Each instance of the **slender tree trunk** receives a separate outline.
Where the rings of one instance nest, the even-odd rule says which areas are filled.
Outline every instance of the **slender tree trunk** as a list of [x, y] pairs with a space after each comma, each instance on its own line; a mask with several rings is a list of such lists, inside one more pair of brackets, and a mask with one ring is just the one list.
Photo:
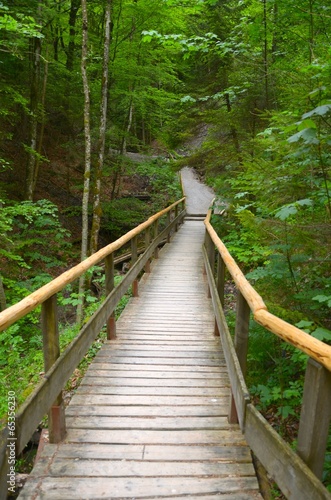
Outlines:
[[97, 250], [102, 211], [101, 206], [101, 185], [105, 147], [106, 123], [107, 115], [108, 93], [109, 63], [109, 52], [111, 37], [111, 10], [112, 2], [111, 0], [107, 0], [105, 16], [104, 52], [103, 59], [103, 69], [101, 94], [100, 117], [99, 137], [98, 146], [98, 161], [95, 176], [95, 178], [93, 212], [90, 246], [90, 253], [93, 254]]
[[36, 162], [34, 171], [33, 186], [33, 193], [35, 190], [38, 177], [41, 157], [42, 151], [44, 132], [45, 126], [45, 108], [46, 94], [48, 74], [48, 51], [46, 48], [46, 53], [44, 67], [44, 71], [43, 86], [41, 100], [42, 113], [41, 124], [41, 128], [39, 136], [37, 151]]
[[309, 64], [311, 64], [314, 58], [314, 14], [313, 12], [314, 0], [309, 0]]
[[133, 101], [132, 97], [131, 97], [128, 115], [126, 131], [125, 131], [122, 142], [120, 154], [124, 155], [127, 151], [126, 147], [127, 143], [127, 137], [130, 132], [132, 124], [133, 116]]
[[[81, 255], [81, 261], [85, 260], [87, 256], [88, 240], [88, 207], [90, 187], [91, 157], [91, 142], [90, 119], [90, 93], [87, 72], [88, 44], [88, 25], [87, 4], [87, 0], [81, 0], [82, 10], [82, 48], [81, 69], [84, 92], [84, 126], [85, 148], [85, 159], [84, 182], [82, 206], [82, 232]], [[77, 313], [76, 320], [80, 325], [82, 320], [83, 300], [83, 296], [85, 288], [85, 279], [84, 275], [80, 277], [79, 284], [79, 289], [78, 293], [81, 298], [80, 302], [77, 308]]]
[[0, 276], [0, 312], [6, 309], [7, 305], [6, 304], [6, 299], [5, 292], [1, 275]]
[[32, 77], [30, 91], [30, 128], [29, 137], [28, 158], [27, 167], [26, 190], [25, 199], [32, 201], [33, 199], [36, 162], [37, 137], [38, 123], [38, 113], [39, 91], [40, 58], [41, 52], [41, 40], [38, 38], [34, 38], [33, 43], [33, 62]]
[[69, 18], [69, 41], [67, 51], [66, 53], [67, 57], [66, 63], [66, 67], [68, 71], [72, 71], [74, 66], [75, 45], [76, 25], [76, 21], [79, 8], [81, 0], [72, 0], [70, 9]]
[[[230, 131], [231, 129], [231, 134], [235, 150], [236, 151], [239, 163], [242, 163], [242, 159], [240, 147], [237, 130], [235, 126], [231, 124]], [[224, 97], [225, 97], [225, 100], [228, 113], [230, 113], [232, 109], [230, 98], [228, 93], [226, 93]]]
[[265, 108], [269, 110], [269, 85], [268, 64], [268, 42], [267, 35], [268, 35], [267, 31], [268, 27], [267, 22], [267, 0], [263, 0], [263, 21], [264, 33], [263, 56], [264, 77], [265, 87]]

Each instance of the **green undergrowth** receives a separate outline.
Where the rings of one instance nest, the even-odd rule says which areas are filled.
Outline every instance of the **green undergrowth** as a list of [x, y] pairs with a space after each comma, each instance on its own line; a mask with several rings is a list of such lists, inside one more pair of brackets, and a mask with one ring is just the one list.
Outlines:
[[[21, 405], [31, 393], [44, 375], [42, 344], [42, 336], [39, 323], [40, 307], [23, 319], [13, 325], [0, 334], [0, 377], [3, 382], [0, 389], [0, 417], [3, 424], [6, 422], [8, 391], [15, 392], [17, 406]], [[58, 298], [59, 315], [62, 320], [59, 326], [61, 353], [75, 339], [79, 332], [80, 328], [73, 320], [76, 306], [79, 299], [73, 288], [69, 285]], [[106, 337], [105, 327], [88, 350], [66, 386], [65, 391], [70, 394], [78, 385], [80, 380], [90, 363], [101, 347]], [[97, 295], [90, 290], [85, 293], [84, 322], [85, 324], [95, 312], [105, 297], [102, 291]], [[115, 311], [115, 317], [118, 318], [131, 296], [131, 289], [121, 299]], [[97, 275], [93, 285], [102, 288], [104, 277], [98, 267], [93, 273]], [[122, 276], [115, 276], [115, 285], [121, 281]]]

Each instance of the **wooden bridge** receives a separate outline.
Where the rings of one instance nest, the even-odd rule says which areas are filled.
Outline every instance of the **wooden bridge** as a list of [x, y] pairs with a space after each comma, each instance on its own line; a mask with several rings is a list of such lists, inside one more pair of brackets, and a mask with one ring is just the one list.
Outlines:
[[[187, 217], [183, 199], [155, 215], [132, 231], [19, 303], [0, 314], [0, 328], [4, 329], [41, 303], [46, 377], [19, 410], [16, 419], [16, 440], [18, 453], [22, 450], [45, 413], [49, 412], [50, 443], [44, 445], [35, 466], [20, 495], [20, 499], [159, 499], [245, 500], [267, 498], [260, 489], [252, 459], [251, 449], [260, 467], [274, 479], [286, 497], [296, 500], [331, 499], [330, 495], [320, 481], [330, 420], [331, 348], [270, 314], [262, 300], [245, 279], [210, 224], [210, 212], [206, 220]], [[249, 317], [251, 310], [257, 322], [310, 355], [307, 371], [297, 453], [292, 450], [269, 425], [252, 404], [244, 379], [246, 361]], [[59, 353], [56, 305], [56, 293], [101, 260], [105, 260], [107, 298], [70, 346], [63, 353]], [[65, 411], [62, 396], [62, 388], [106, 322], [108, 331], [108, 340], [99, 352]], [[225, 272], [226, 266], [237, 284], [236, 332], [233, 344], [223, 312]], [[132, 267], [119, 286], [114, 287], [114, 253], [127, 242], [131, 242]], [[2, 436], [1, 459], [1, 498], [6, 498], [7, 488], [9, 430], [5, 429]], [[113, 311], [120, 298], [131, 285], [134, 296], [115, 325]], [[144, 252], [138, 257], [139, 239], [144, 235]], [[159, 245], [166, 239], [167, 243], [159, 253]]]

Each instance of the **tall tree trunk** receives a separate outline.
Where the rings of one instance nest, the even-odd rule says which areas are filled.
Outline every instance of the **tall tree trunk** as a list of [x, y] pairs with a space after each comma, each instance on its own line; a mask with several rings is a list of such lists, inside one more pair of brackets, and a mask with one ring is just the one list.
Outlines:
[[81, 0], [72, 0], [70, 9], [69, 18], [69, 41], [67, 51], [66, 53], [67, 57], [66, 63], [66, 67], [68, 71], [72, 71], [74, 66], [75, 45], [76, 25], [76, 21], [79, 8]]
[[125, 131], [122, 142], [120, 153], [121, 155], [125, 155], [127, 151], [127, 147], [126, 149], [127, 143], [127, 137], [130, 132], [132, 124], [133, 114], [133, 99], [131, 96], [129, 110], [128, 115], [126, 131]]
[[40, 66], [41, 44], [41, 40], [38, 38], [33, 38], [33, 61], [32, 76], [30, 90], [30, 128], [29, 135], [28, 154], [27, 169], [26, 188], [25, 199], [32, 201], [33, 199], [36, 162], [37, 137], [38, 123], [39, 84]]
[[41, 158], [42, 152], [44, 133], [45, 125], [45, 108], [46, 94], [48, 74], [48, 51], [46, 48], [46, 53], [44, 65], [44, 71], [43, 86], [41, 98], [42, 115], [41, 120], [41, 128], [39, 136], [37, 151], [33, 182], [33, 193], [35, 190], [38, 177]]
[[101, 206], [101, 185], [103, 166], [104, 161], [105, 143], [108, 96], [109, 61], [109, 52], [111, 37], [111, 10], [112, 2], [111, 0], [107, 0], [105, 16], [104, 50], [103, 61], [103, 69], [101, 94], [100, 117], [99, 137], [98, 146], [98, 160], [95, 175], [93, 215], [90, 244], [90, 253], [92, 254], [97, 250], [102, 211]]
[[267, 35], [268, 35], [267, 31], [268, 27], [267, 22], [267, 0], [263, 0], [263, 22], [264, 32], [263, 55], [263, 64], [264, 72], [265, 94], [265, 108], [269, 110], [269, 85], [268, 64], [268, 42]]
[[[88, 25], [87, 4], [87, 0], [81, 0], [82, 10], [82, 46], [81, 69], [84, 92], [84, 126], [85, 148], [85, 161], [84, 182], [82, 206], [82, 232], [81, 255], [81, 261], [85, 260], [87, 256], [88, 240], [88, 207], [90, 187], [91, 157], [91, 142], [90, 119], [90, 93], [87, 72], [88, 44]], [[85, 288], [85, 277], [81, 275], [79, 282], [79, 296], [81, 299], [78, 305], [76, 319], [80, 325], [82, 320], [83, 300], [83, 296]]]
[[[242, 159], [240, 147], [237, 130], [235, 126], [231, 123], [230, 129], [233, 142], [235, 150], [236, 151], [238, 160], [240, 164], [242, 163]], [[227, 112], [230, 113], [232, 109], [230, 98], [228, 93], [224, 94], [226, 104]]]

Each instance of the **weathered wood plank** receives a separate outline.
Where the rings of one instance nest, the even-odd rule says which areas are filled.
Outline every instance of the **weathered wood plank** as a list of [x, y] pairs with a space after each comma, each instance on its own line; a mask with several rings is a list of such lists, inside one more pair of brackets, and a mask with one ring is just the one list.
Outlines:
[[219, 477], [223, 479], [229, 476], [237, 476], [239, 481], [244, 476], [248, 477], [256, 475], [252, 463], [236, 463], [214, 462], [158, 462], [122, 460], [101, 460], [81, 459], [78, 461], [74, 460], [60, 459], [53, 461], [43, 457], [36, 465], [31, 476], [46, 475], [56, 477], [69, 477], [86, 476], [90, 478], [103, 477], [121, 478], [126, 477], [165, 477], [169, 476], [176, 477], [183, 477], [210, 476]]
[[245, 435], [247, 440], [253, 451], [266, 469], [272, 473], [272, 477], [276, 482], [286, 497], [295, 499], [306, 500], [330, 500], [331, 496], [323, 485], [304, 463], [300, 458], [266, 421], [253, 405], [249, 404], [246, 411], [246, 420]]
[[[174, 358], [170, 357], [166, 358], [157, 358], [157, 359], [149, 357], [135, 357], [123, 356], [115, 357], [115, 356], [110, 359], [113, 364], [130, 365], [138, 364], [151, 365], [157, 365], [180, 366], [192, 366], [197, 367], [202, 365], [207, 367], [218, 367], [222, 363], [224, 366], [225, 362], [217, 359], [199, 358]], [[96, 363], [103, 363], [109, 359], [105, 356], [100, 356], [93, 361]]]
[[107, 354], [109, 353], [121, 351], [122, 352], [133, 351], [138, 354], [142, 353], [146, 353], [149, 351], [156, 352], [161, 351], [162, 354], [166, 354], [175, 352], [191, 354], [200, 353], [208, 354], [219, 353], [220, 348], [218, 344], [213, 344], [201, 343], [201, 345], [196, 344], [194, 345], [187, 345], [184, 350], [182, 343], [168, 345], [165, 341], [165, 343], [154, 344], [145, 342], [139, 343], [127, 342], [125, 346], [123, 343], [116, 342], [108, 349], [104, 348], [102, 351]]
[[136, 444], [183, 444], [187, 445], [194, 444], [214, 444], [246, 446], [247, 444], [242, 434], [239, 430], [210, 430], [198, 431], [192, 430], [174, 431], [164, 430], [166, 431], [152, 430], [112, 430], [68, 429], [67, 442], [97, 443]]
[[227, 416], [228, 404], [217, 404], [205, 406], [201, 405], [189, 406], [190, 405], [156, 406], [136, 406], [132, 405], [120, 406], [103, 406], [101, 405], [97, 406], [87, 405], [81, 406], [71, 403], [68, 407], [66, 411], [67, 416], [73, 416], [77, 415], [82, 416], [119, 416], [138, 417], [142, 416], [151, 418], [157, 416], [171, 417], [174, 416], [182, 417], [197, 416], [203, 417], [210, 416]]
[[97, 416], [93, 417], [89, 415], [86, 417], [79, 415], [77, 417], [67, 417], [67, 427], [72, 429], [76, 428], [85, 429], [126, 429], [165, 430], [193, 430], [202, 429], [222, 430], [232, 428], [226, 416], [220, 417], [197, 417], [193, 418], [185, 417], [174, 418], [168, 417], [147, 417], [143, 418], [133, 417], [111, 417]]
[[124, 444], [124, 445], [117, 444], [69, 443], [70, 444], [63, 443], [60, 448], [49, 444], [44, 447], [43, 456], [52, 458], [56, 456], [60, 458], [76, 459], [123, 460], [140, 460], [144, 459], [148, 461], [159, 460], [174, 462], [187, 461], [207, 461], [228, 462], [251, 463], [251, 454], [248, 447], [238, 446], [205, 445], [201, 446], [193, 445], [189, 446], [171, 445], [159, 445], [155, 446], [151, 445]]
[[192, 378], [200, 376], [208, 376], [213, 377], [223, 373], [224, 373], [225, 366], [195, 366], [193, 373], [190, 367], [178, 365], [175, 366], [171, 365], [142, 365], [136, 364], [128, 366], [124, 363], [122, 367], [105, 360], [105, 362], [98, 362], [97, 364], [93, 363], [93, 369], [102, 370], [112, 370], [116, 371], [121, 370], [132, 373], [137, 376], [144, 371], [151, 373], [151, 376], [155, 376], [155, 374], [163, 373], [167, 373], [167, 377], [170, 377], [172, 373], [175, 376], [181, 377], [190, 373], [192, 374]]
[[240, 480], [236, 477], [222, 478], [222, 481], [218, 478], [164, 478], [160, 477], [154, 478], [135, 478], [129, 481], [120, 481], [116, 478], [103, 477], [91, 479], [87, 477], [75, 477], [75, 479], [59, 478], [51, 478], [47, 477], [41, 483], [38, 478], [30, 480], [21, 494], [20, 499], [49, 500], [58, 500], [62, 498], [73, 500], [81, 500], [83, 491], [85, 500], [100, 498], [109, 498], [110, 493], [112, 499], [123, 499], [142, 498], [146, 499], [165, 496], [184, 495], [215, 494], [220, 495], [232, 492], [240, 493], [257, 489], [257, 478], [249, 477]]
[[144, 397], [155, 396], [160, 397], [164, 396], [169, 397], [189, 397], [194, 396], [195, 398], [204, 397], [209, 397], [216, 398], [227, 397], [229, 394], [229, 388], [220, 388], [182, 387], [131, 387], [133, 386], [125, 387], [117, 387], [119, 386], [110, 387], [107, 385], [89, 385], [86, 383], [85, 385], [81, 385], [77, 391], [77, 394], [83, 395], [84, 394], [92, 394], [97, 395], [101, 394], [105, 395], [124, 396], [139, 396]]
[[153, 378], [151, 373], [148, 373], [149, 376], [144, 376], [140, 373], [132, 374], [131, 372], [131, 377], [116, 376], [111, 372], [103, 370], [88, 371], [80, 385], [96, 385], [144, 387], [148, 386], [159, 387], [205, 387], [212, 388], [229, 387], [229, 382], [226, 376], [217, 378], [219, 379], [209, 377], [197, 378], [181, 378], [175, 377], [169, 378], [153, 374]]
[[[135, 395], [137, 396], [119, 395], [106, 395], [80, 394], [78, 393], [73, 396], [72, 401], [74, 405], [146, 405], [150, 406], [175, 405], [216, 405], [221, 403], [224, 404], [225, 400], [221, 398], [201, 396], [202, 397], [188, 396], [143, 396]], [[227, 404], [229, 400], [229, 396], [227, 397]]]

